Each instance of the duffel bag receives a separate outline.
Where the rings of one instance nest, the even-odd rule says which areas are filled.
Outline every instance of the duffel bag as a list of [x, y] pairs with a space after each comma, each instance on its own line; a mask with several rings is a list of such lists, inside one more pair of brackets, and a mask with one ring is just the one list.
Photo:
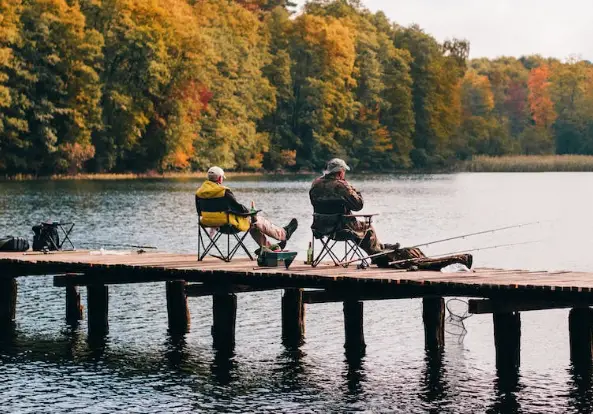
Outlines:
[[0, 251], [17, 252], [27, 251], [29, 248], [29, 241], [25, 238], [9, 236], [4, 237], [0, 238]]

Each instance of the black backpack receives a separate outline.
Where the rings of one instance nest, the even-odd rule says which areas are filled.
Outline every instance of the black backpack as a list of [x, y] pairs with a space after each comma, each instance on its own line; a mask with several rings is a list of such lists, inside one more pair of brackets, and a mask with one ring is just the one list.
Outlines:
[[21, 252], [29, 250], [29, 243], [27, 239], [18, 237], [10, 236], [6, 236], [1, 238], [0, 239], [0, 251], [9, 252]]
[[59, 246], [59, 235], [57, 227], [51, 224], [42, 223], [32, 227], [34, 234], [32, 247], [34, 251], [53, 250], [57, 250], [59, 249], [55, 246]]

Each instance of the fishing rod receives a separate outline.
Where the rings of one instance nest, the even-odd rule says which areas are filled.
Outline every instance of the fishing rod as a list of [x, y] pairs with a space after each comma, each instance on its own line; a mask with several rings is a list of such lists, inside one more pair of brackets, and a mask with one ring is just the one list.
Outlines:
[[509, 229], [518, 228], [541, 223], [541, 221], [535, 221], [537, 222], [532, 222], [516, 225], [503, 227], [489, 230], [485, 230], [477, 232], [467, 234], [459, 236], [452, 237], [415, 245], [409, 248], [414, 248], [423, 246], [427, 246], [448, 241], [452, 240], [461, 239], [472, 236], [490, 233], [493, 232], [501, 231]]
[[440, 258], [457, 254], [486, 250], [507, 247], [515, 246], [520, 245], [530, 244], [542, 242], [542, 240], [536, 240], [534, 241], [529, 241], [507, 244], [483, 247], [463, 250], [452, 252], [435, 255], [430, 257], [418, 258], [405, 259], [389, 262], [389, 265], [399, 264], [413, 261], [425, 259]]
[[101, 245], [119, 247], [129, 247], [133, 248], [150, 249], [157, 249], [157, 247], [151, 246], [135, 245], [129, 244], [125, 244], [105, 243], [100, 241], [98, 242], [84, 242], [80, 244], [87, 245]]
[[[531, 222], [510, 226], [481, 231], [443, 239], [415, 245], [409, 248], [415, 248], [423, 246], [427, 246], [452, 240], [463, 239], [467, 237], [490, 233], [500, 231], [532, 225], [542, 223], [542, 221], [538, 221], [534, 222]], [[339, 265], [347, 265], [359, 261], [367, 259], [372, 258], [380, 257], [388, 254], [396, 252], [398, 249], [385, 250], [385, 251], [370, 255], [364, 258], [358, 258], [343, 262], [340, 262]]]

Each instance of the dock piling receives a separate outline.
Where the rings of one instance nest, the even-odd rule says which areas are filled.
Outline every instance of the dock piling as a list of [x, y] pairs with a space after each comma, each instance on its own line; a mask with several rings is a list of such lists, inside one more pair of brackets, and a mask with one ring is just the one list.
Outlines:
[[285, 345], [290, 347], [303, 345], [305, 329], [305, 311], [303, 297], [303, 289], [286, 289], [282, 297], [282, 338]]
[[66, 321], [68, 325], [74, 326], [78, 325], [79, 321], [83, 319], [83, 308], [81, 304], [80, 298], [80, 294], [77, 286], [71, 285], [66, 286]]
[[520, 363], [520, 349], [521, 327], [520, 312], [510, 312], [508, 313], [493, 313], [494, 334], [496, 357], [496, 364], [497, 370], [502, 373], [512, 373], [518, 370]]
[[570, 354], [571, 360], [575, 369], [584, 370], [590, 369], [592, 363], [593, 353], [593, 310], [588, 307], [572, 308], [569, 314], [569, 327], [570, 349]]
[[214, 348], [220, 351], [233, 351], [235, 344], [235, 332], [237, 305], [237, 294], [229, 293], [227, 294], [213, 294], [213, 323], [211, 331], [213, 338], [213, 344]]
[[445, 302], [443, 297], [427, 297], [423, 299], [423, 318], [425, 337], [425, 350], [432, 351], [443, 349], [445, 344], [444, 330], [445, 316]]
[[364, 338], [363, 319], [363, 302], [356, 300], [345, 300], [343, 303], [344, 321], [345, 333], [345, 348], [347, 353], [357, 353], [364, 352], [366, 346]]
[[0, 277], [0, 328], [13, 326], [15, 318], [16, 312], [17, 288], [17, 283], [15, 278], [11, 277]]
[[190, 315], [188, 307], [185, 281], [168, 281], [166, 284], [166, 296], [167, 302], [168, 324], [170, 334], [175, 335], [181, 335], [189, 332], [190, 320]]
[[97, 284], [87, 286], [87, 303], [88, 325], [88, 332], [89, 336], [100, 337], [108, 333], [108, 289], [107, 285]]

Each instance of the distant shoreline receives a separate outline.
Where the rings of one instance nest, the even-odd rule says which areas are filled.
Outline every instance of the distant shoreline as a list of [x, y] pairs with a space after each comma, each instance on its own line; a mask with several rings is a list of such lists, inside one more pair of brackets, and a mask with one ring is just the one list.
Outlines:
[[[476, 156], [472, 160], [460, 162], [448, 168], [434, 168], [385, 171], [352, 171], [359, 174], [451, 174], [465, 172], [593, 172], [593, 156], [583, 155], [535, 155], [531, 156], [519, 155], [497, 157], [483, 156]], [[89, 180], [106, 181], [111, 180], [174, 179], [205, 178], [207, 173], [200, 171], [188, 171], [186, 172], [169, 172], [159, 173], [155, 172], [133, 173], [90, 173], [71, 175], [36, 176], [31, 174], [20, 174], [0, 177], [0, 181], [50, 181], [73, 180]], [[297, 172], [285, 171], [225, 171], [228, 177], [264, 176], [269, 175], [302, 176], [319, 175], [320, 171], [301, 171]]]

